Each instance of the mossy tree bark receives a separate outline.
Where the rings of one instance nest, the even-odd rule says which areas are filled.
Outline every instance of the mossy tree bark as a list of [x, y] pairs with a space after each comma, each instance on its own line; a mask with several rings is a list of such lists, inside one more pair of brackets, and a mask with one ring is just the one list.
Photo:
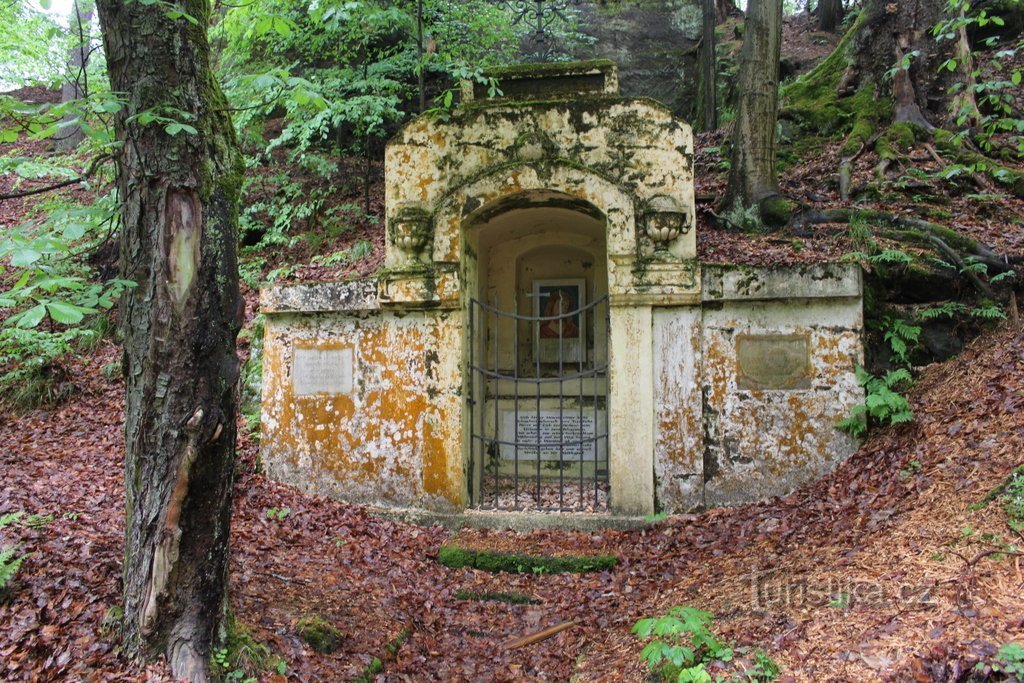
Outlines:
[[740, 57], [738, 83], [738, 105], [732, 139], [731, 163], [727, 191], [721, 205], [722, 210], [758, 206], [765, 222], [774, 222], [774, 210], [771, 217], [765, 215], [767, 204], [779, 199], [776, 165], [776, 129], [782, 17], [782, 0], [750, 0], [747, 10], [744, 40]]
[[[206, 31], [209, 7], [205, 0], [182, 0], [174, 4], [99, 0], [98, 6], [111, 85], [127, 102], [114, 123], [122, 147], [119, 154], [118, 188], [122, 202], [121, 276], [138, 284], [122, 299], [120, 320], [124, 346], [125, 408], [126, 541], [124, 570], [124, 644], [129, 655], [147, 660], [165, 654], [176, 677], [205, 682], [212, 645], [225, 604], [239, 364], [234, 345], [244, 308], [237, 285], [237, 203], [243, 170], [226, 101], [212, 73]], [[195, 128], [195, 134], [166, 120], [143, 123], [147, 111]], [[188, 14], [197, 22], [167, 17], [168, 7]]]
[[[891, 82], [894, 122], [909, 122], [928, 128], [945, 122], [950, 115], [946, 94], [954, 76], [937, 68], [951, 53], [955, 46], [951, 41], [937, 42], [931, 31], [941, 18], [945, 5], [944, 0], [918, 0], [914, 2], [894, 3], [883, 0], [868, 0], [861, 11], [865, 14], [849, 47], [850, 68], [842, 81], [852, 91], [869, 84], [884, 93], [886, 84]], [[969, 53], [963, 57], [969, 60]]]

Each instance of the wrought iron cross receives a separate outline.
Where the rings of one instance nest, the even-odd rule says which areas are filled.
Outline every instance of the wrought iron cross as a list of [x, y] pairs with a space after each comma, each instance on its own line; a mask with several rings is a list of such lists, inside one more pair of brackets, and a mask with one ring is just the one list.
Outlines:
[[552, 61], [559, 52], [550, 32], [552, 26], [557, 20], [568, 24], [570, 20], [564, 12], [571, 6], [579, 6], [583, 0], [497, 0], [496, 4], [506, 8], [512, 14], [512, 25], [527, 25], [530, 30], [530, 38], [535, 47], [535, 51], [527, 56], [540, 61]]

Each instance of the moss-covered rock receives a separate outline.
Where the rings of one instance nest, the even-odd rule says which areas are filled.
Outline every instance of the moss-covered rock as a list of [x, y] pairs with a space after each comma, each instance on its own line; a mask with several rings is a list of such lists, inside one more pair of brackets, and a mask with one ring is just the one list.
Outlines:
[[296, 634], [316, 652], [322, 654], [330, 654], [337, 650], [341, 642], [341, 632], [323, 617], [317, 614], [311, 614], [303, 617], [295, 624]]

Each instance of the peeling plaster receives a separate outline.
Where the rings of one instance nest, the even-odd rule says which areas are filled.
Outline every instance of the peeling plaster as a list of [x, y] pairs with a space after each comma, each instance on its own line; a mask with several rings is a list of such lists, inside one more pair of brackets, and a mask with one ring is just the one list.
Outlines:
[[[863, 360], [862, 272], [851, 264], [764, 268], [697, 264], [691, 130], [656, 102], [618, 98], [613, 88], [596, 96], [532, 101], [477, 100], [455, 110], [448, 122], [422, 117], [411, 122], [386, 146], [387, 267], [377, 277], [353, 282], [267, 288], [261, 292], [261, 309], [266, 315], [261, 453], [269, 475], [310, 492], [361, 502], [448, 512], [466, 507], [471, 486], [465, 435], [471, 412], [464, 402], [468, 301], [490, 277], [518, 277], [510, 264], [486, 264], [515, 246], [515, 230], [506, 225], [517, 210], [579, 211], [593, 225], [605, 252], [611, 326], [608, 339], [611, 507], [617, 513], [679, 512], [776, 496], [823, 474], [856, 448], [856, 443], [833, 426], [864, 398], [853, 368]], [[351, 349], [352, 391], [295, 396], [291, 374], [294, 348]], [[774, 368], [771, 352], [744, 356], [762, 366], [756, 382], [740, 381], [737, 339], [801, 340], [787, 348], [808, 356]], [[642, 220], [667, 206], [682, 232], [665, 244], [655, 243]], [[505, 226], [509, 248], [478, 255], [483, 225]], [[568, 236], [537, 233], [528, 239], [566, 247]], [[788, 367], [800, 370], [799, 380], [772, 384]], [[588, 262], [600, 262], [600, 249], [583, 252]], [[605, 65], [607, 83], [615, 83], [614, 69]]]

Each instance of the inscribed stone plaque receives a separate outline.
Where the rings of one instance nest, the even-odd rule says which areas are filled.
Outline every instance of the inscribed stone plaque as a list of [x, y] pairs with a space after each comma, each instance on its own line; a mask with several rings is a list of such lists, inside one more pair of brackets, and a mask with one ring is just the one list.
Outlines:
[[737, 387], [744, 390], [759, 389], [798, 390], [811, 388], [809, 341], [807, 335], [765, 335], [738, 335], [736, 341], [736, 350], [738, 362]]
[[[569, 409], [561, 412], [557, 410], [525, 411], [503, 411], [501, 418], [501, 441], [518, 442], [518, 460], [537, 460], [539, 443], [540, 460], [593, 461], [599, 453], [603, 459], [606, 449], [606, 440], [602, 431], [599, 439], [597, 429], [599, 419], [603, 425], [604, 411], [584, 410], [582, 415], [577, 411]], [[513, 460], [517, 456], [517, 445], [502, 444], [501, 453], [502, 459]]]
[[292, 373], [293, 377], [293, 391], [296, 396], [305, 396], [317, 394], [350, 394], [352, 390], [353, 366], [352, 348], [333, 349], [313, 348], [294, 348]]

